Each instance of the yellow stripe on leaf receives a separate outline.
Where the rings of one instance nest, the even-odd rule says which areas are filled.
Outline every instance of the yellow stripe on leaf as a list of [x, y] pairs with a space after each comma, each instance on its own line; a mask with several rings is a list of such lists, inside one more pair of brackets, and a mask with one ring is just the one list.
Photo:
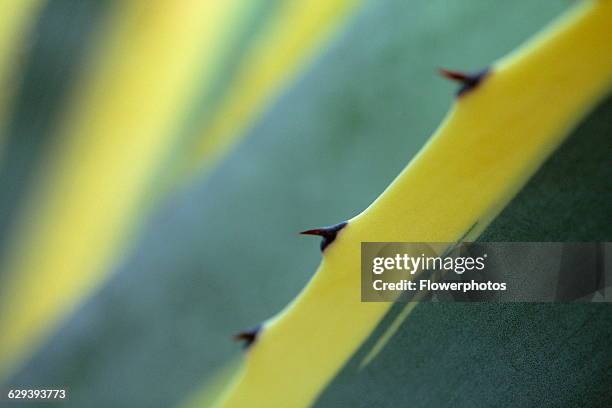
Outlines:
[[23, 51], [27, 44], [27, 33], [36, 16], [41, 6], [44, 4], [42, 0], [5, 0], [2, 5], [2, 9], [0, 13], [0, 152], [1, 154], [4, 130], [9, 101], [15, 90], [18, 74], [18, 70], [21, 66], [22, 55]]
[[270, 24], [246, 57], [243, 68], [232, 83], [231, 87], [210, 123], [205, 123], [195, 147], [189, 151], [185, 163], [177, 169], [178, 181], [191, 175], [195, 170], [209, 168], [228, 150], [253, 122], [296, 75], [318, 52], [321, 46], [356, 7], [358, 0], [290, 0], [282, 3], [279, 13]]
[[360, 245], [361, 241], [400, 242], [454, 242], [476, 223], [476, 231], [481, 232], [522, 187], [589, 109], [609, 90], [612, 80], [612, 0], [582, 4], [516, 53], [494, 65], [491, 72], [478, 87], [460, 97], [444, 122], [423, 149], [378, 199], [361, 214], [351, 220], [325, 252], [317, 273], [300, 295], [280, 314], [265, 324], [247, 354], [244, 368], [238, 375], [222, 401], [224, 407], [265, 406], [287, 406], [298, 407], [310, 405], [348, 359], [370, 334], [390, 307], [391, 303], [361, 303], [360, 298]]
[[91, 59], [88, 74], [79, 85], [59, 132], [61, 137], [32, 192], [17, 236], [9, 250], [10, 256], [5, 267], [8, 273], [0, 291], [0, 378], [4, 377], [29, 355], [58, 324], [107, 277], [127, 236], [141, 213], [138, 209], [145, 201], [158, 167], [164, 160], [176, 135], [175, 129], [185, 107], [193, 98], [194, 84], [211, 75], [218, 54], [232, 28], [232, 20], [238, 10], [240, 1], [155, 1], [119, 2], [96, 58]]

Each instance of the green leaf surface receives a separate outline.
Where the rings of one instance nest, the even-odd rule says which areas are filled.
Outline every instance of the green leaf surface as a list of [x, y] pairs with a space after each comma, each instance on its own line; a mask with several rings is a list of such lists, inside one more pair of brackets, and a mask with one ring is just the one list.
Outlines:
[[76, 3], [64, 0], [52, 0], [45, 4], [37, 18], [27, 41], [28, 47], [22, 51], [24, 57], [21, 63], [21, 72], [15, 80], [20, 84], [18, 92], [13, 96], [9, 106], [10, 114], [5, 123], [0, 123], [0, 132], [4, 132], [6, 139], [0, 159], [0, 257], [20, 211], [25, 206], [23, 201], [28, 190], [35, 182], [46, 155], [56, 142], [53, 132], [59, 114], [64, 102], [72, 91], [76, 81], [83, 70], [87, 55], [95, 41], [96, 33], [102, 27], [110, 5], [108, 0], [98, 1], [87, 0]]
[[[450, 406], [454, 407], [581, 406], [611, 406], [612, 400], [611, 385], [612, 349], [608, 346], [612, 331], [612, 306], [608, 304], [487, 304], [425, 303], [417, 306], [379, 355], [364, 370], [359, 368], [364, 357], [405, 305], [398, 303], [318, 400], [317, 407], [348, 406], [398, 406], [409, 401], [411, 407]], [[609, 241], [612, 236], [612, 225], [609, 221], [612, 200], [610, 155], [612, 127], [612, 98], [596, 110], [546, 163], [478, 240], [485, 242], [530, 241], [590, 242]]]
[[[136, 246], [110, 282], [78, 311], [10, 383], [15, 384], [68, 384], [72, 396], [65, 406], [132, 406], [165, 407], [181, 401], [213, 378], [214, 374], [242, 350], [231, 339], [232, 334], [261, 322], [283, 308], [307, 282], [319, 262], [318, 243], [297, 236], [298, 230], [336, 223], [353, 216], [374, 200], [419, 149], [439, 123], [452, 100], [455, 87], [436, 76], [436, 68], [481, 69], [519, 44], [567, 7], [567, 1], [516, 2], [397, 0], [369, 0], [352, 24], [338, 36], [328, 52], [268, 110], [242, 143], [218, 169], [163, 202], [142, 230]], [[503, 399], [511, 406], [536, 400], [572, 402], [582, 395], [600, 395], [611, 380], [602, 373], [611, 358], [602, 342], [612, 330], [606, 318], [607, 305], [554, 306], [432, 305], [420, 305], [384, 350], [364, 371], [356, 372], [355, 360], [351, 360], [317, 402], [322, 406], [352, 405], [361, 406], [392, 405], [392, 401], [409, 401], [412, 406], [476, 406], [488, 406]], [[609, 172], [600, 144], [610, 140], [610, 107], [607, 103], [590, 119], [572, 140], [564, 162], [537, 176], [484, 235], [489, 240], [594, 240], [609, 239], [612, 234], [604, 229], [606, 200], [597, 190]], [[574, 396], [569, 385], [578, 374], [582, 380]], [[381, 323], [380, 331], [391, 321], [396, 310]], [[378, 331], [359, 353], [364, 353]]]

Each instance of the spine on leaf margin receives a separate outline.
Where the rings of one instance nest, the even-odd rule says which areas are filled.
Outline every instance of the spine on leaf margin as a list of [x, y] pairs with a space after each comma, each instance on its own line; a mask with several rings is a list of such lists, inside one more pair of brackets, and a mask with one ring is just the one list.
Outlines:
[[521, 188], [564, 139], [572, 129], [609, 89], [612, 81], [612, 0], [581, 3], [521, 48], [484, 71], [474, 74], [442, 70], [444, 76], [461, 83], [457, 101], [445, 120], [427, 144], [377, 200], [361, 214], [338, 227], [304, 231], [323, 237], [324, 256], [315, 276], [298, 297], [279, 314], [261, 325], [253, 336], [238, 335], [250, 343], [244, 365], [219, 403], [228, 407], [259, 406], [307, 406], [313, 402], [328, 382], [372, 331], [390, 307], [389, 303], [360, 303], [360, 245], [361, 241], [452, 242], [459, 239], [474, 225], [469, 238], [477, 237]]

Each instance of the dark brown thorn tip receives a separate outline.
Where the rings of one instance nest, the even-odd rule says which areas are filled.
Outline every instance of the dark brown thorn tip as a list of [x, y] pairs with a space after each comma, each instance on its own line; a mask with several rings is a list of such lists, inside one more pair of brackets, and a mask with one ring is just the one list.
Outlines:
[[313, 235], [322, 236], [322, 239], [320, 247], [322, 251], [336, 239], [337, 233], [347, 225], [347, 222], [344, 222], [331, 226], [315, 229], [308, 230], [300, 232], [300, 234], [307, 235]]
[[243, 349], [249, 349], [257, 339], [259, 333], [261, 329], [261, 325], [259, 325], [251, 329], [238, 333], [233, 336], [234, 341], [243, 341]]
[[446, 78], [460, 83], [462, 85], [457, 92], [458, 97], [471, 90], [478, 86], [481, 82], [486, 76], [489, 72], [488, 68], [483, 70], [476, 73], [466, 73], [458, 71], [449, 70], [440, 68], [439, 72], [442, 76]]

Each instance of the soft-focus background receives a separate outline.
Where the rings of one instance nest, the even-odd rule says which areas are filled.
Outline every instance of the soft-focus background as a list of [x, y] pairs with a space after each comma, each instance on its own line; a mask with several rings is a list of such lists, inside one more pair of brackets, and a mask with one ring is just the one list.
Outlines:
[[[569, 1], [342, 0], [129, 1], [5, 0], [0, 5], [0, 384], [25, 387], [66, 386], [70, 392], [69, 407], [166, 407], [196, 401], [242, 352], [232, 335], [273, 315], [292, 300], [316, 270], [320, 257], [317, 242], [297, 235], [297, 231], [340, 222], [358, 213], [383, 191], [434, 131], [452, 102], [455, 86], [436, 76], [437, 67], [480, 70], [518, 45], [568, 7]], [[545, 395], [551, 403], [569, 404], [590, 396], [605, 402], [610, 388], [610, 346], [601, 347], [612, 332], [607, 305], [545, 306], [422, 305], [405, 324], [413, 327], [388, 345], [394, 352], [357, 376], [350, 363], [319, 399], [320, 406], [371, 406], [401, 396], [413, 406], [519, 406]], [[608, 101], [588, 119], [555, 162], [536, 179], [486, 235], [491, 240], [610, 240], [608, 195], [597, 183], [610, 177], [609, 157], [594, 145], [609, 145], [611, 105]]]

